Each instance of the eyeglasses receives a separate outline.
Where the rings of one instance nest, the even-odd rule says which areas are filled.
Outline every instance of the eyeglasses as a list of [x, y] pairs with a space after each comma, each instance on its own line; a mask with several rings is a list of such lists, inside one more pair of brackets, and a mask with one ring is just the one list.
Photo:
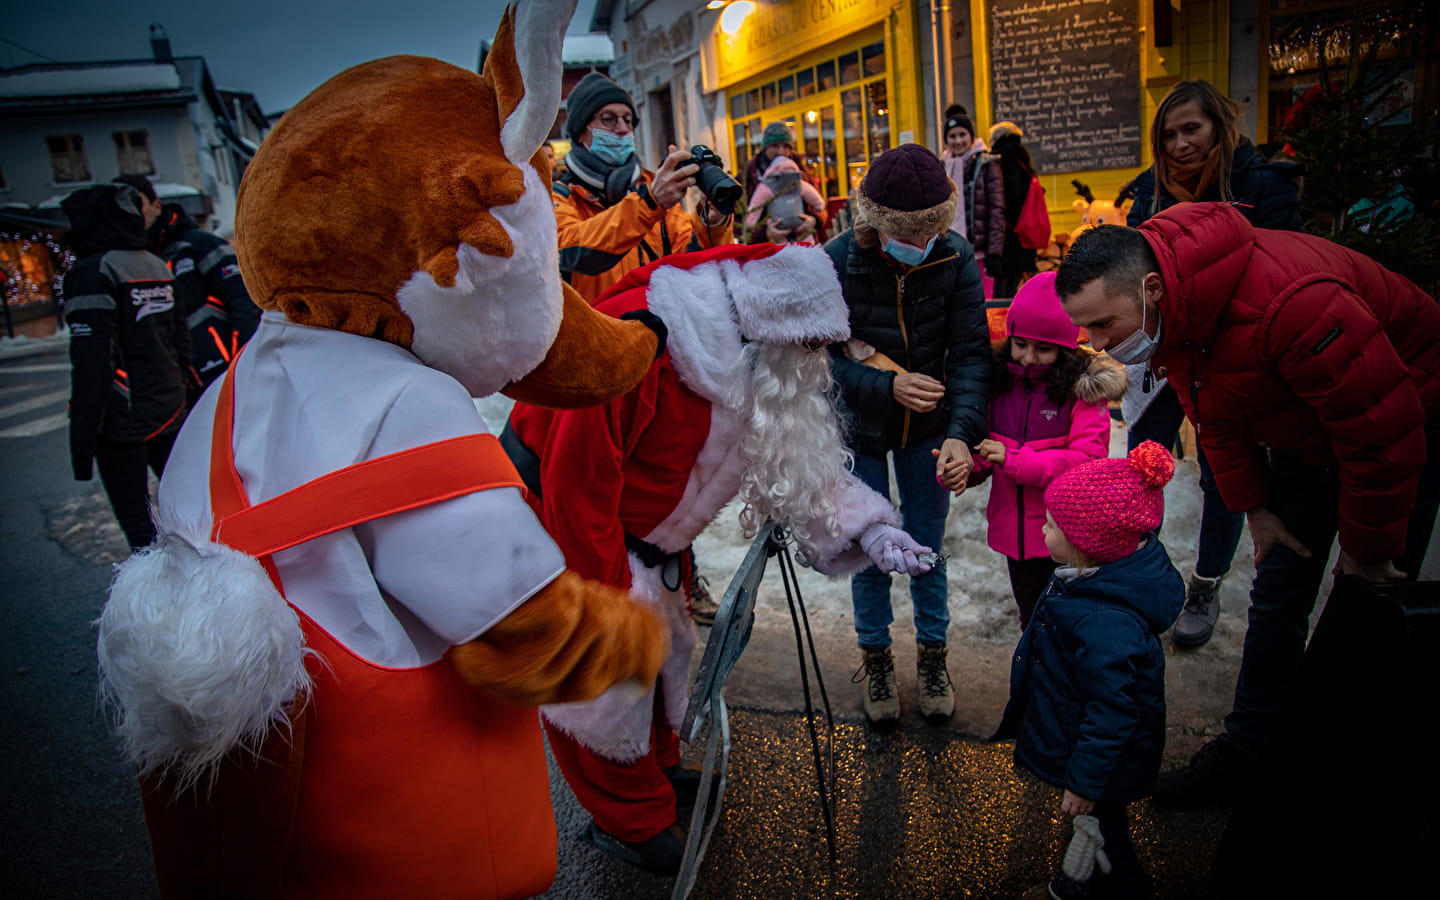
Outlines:
[[623, 121], [627, 127], [633, 129], [637, 120], [634, 115], [627, 113], [618, 115], [607, 111], [603, 111], [597, 114], [596, 119], [601, 127], [610, 130], [614, 129], [618, 122]]

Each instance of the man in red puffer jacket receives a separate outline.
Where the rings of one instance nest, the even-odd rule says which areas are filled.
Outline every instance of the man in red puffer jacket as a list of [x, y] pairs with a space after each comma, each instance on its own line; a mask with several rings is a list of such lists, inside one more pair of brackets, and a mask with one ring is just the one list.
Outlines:
[[1057, 289], [1074, 323], [1089, 329], [1093, 345], [1126, 364], [1149, 361], [1149, 376], [1168, 377], [1197, 431], [1227, 508], [1246, 513], [1257, 559], [1249, 621], [1234, 703], [1224, 734], [1202, 747], [1186, 769], [1160, 778], [1155, 799], [1181, 806], [1225, 798], [1250, 774], [1299, 667], [1330, 546], [1339, 533], [1339, 570], [1373, 582], [1417, 578], [1440, 500], [1440, 306], [1415, 284], [1359, 254], [1312, 235], [1257, 229], [1227, 203], [1178, 204], [1135, 229], [1104, 225], [1079, 237], [1058, 274]]

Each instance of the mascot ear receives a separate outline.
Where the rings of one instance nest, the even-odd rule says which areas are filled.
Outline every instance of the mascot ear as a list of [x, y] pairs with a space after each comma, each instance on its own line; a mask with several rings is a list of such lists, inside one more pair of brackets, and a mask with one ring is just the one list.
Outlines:
[[524, 0], [508, 7], [496, 34], [495, 44], [487, 57], [482, 75], [495, 92], [502, 124], [501, 141], [507, 160], [518, 166], [528, 162], [548, 136], [560, 104], [561, 94], [563, 37], [578, 0]]

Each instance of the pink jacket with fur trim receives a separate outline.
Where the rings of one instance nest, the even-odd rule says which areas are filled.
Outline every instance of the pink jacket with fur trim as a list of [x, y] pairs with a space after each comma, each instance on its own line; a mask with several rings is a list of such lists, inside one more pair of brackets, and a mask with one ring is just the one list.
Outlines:
[[1044, 488], [1058, 476], [1081, 462], [1108, 456], [1110, 425], [1108, 401], [1122, 396], [1126, 382], [1124, 368], [1105, 357], [1096, 355], [1077, 382], [1068, 401], [1057, 405], [1047, 397], [1045, 384], [1015, 377], [1008, 391], [992, 399], [990, 439], [1000, 442], [1008, 450], [1004, 464], [996, 467], [976, 456], [976, 476], [993, 475], [988, 510], [988, 546], [1014, 560], [1049, 556], [1041, 530], [1045, 521]]

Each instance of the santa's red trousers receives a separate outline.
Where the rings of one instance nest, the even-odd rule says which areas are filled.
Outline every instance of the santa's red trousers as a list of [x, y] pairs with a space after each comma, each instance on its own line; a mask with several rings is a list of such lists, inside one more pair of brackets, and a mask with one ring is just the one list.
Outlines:
[[579, 802], [593, 817], [598, 827], [610, 835], [628, 842], [643, 841], [656, 835], [677, 822], [676, 796], [664, 770], [680, 762], [680, 741], [668, 724], [661, 697], [661, 688], [657, 681], [655, 705], [652, 711], [650, 752], [632, 763], [619, 763], [605, 758], [588, 749], [546, 721], [544, 725], [553, 755]]

